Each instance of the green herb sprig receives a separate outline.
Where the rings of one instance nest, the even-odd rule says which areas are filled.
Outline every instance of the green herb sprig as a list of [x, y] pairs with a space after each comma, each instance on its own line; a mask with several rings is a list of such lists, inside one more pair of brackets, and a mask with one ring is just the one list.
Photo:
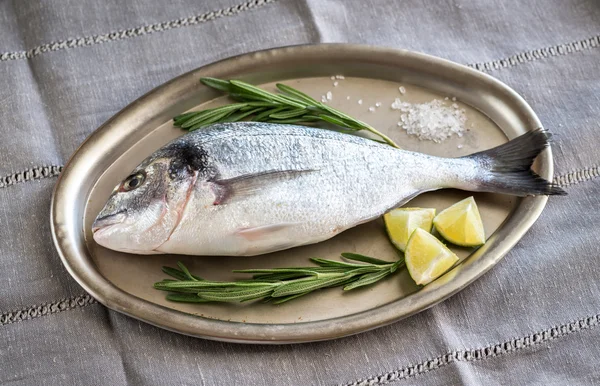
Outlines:
[[404, 263], [403, 259], [393, 262], [386, 261], [354, 253], [342, 253], [343, 258], [356, 262], [339, 261], [317, 258], [310, 259], [317, 266], [284, 268], [237, 270], [232, 272], [253, 274], [251, 279], [232, 281], [210, 281], [191, 274], [185, 265], [178, 261], [179, 269], [168, 267], [163, 267], [163, 272], [175, 279], [165, 279], [154, 284], [154, 288], [169, 292], [166, 298], [172, 301], [190, 303], [219, 302], [243, 302], [261, 299], [274, 304], [280, 304], [308, 294], [319, 289], [343, 286], [345, 291], [373, 284], [387, 277], [397, 271]]
[[378, 141], [399, 148], [397, 144], [387, 136], [369, 125], [323, 103], [317, 101], [311, 97], [289, 86], [279, 83], [275, 85], [282, 94], [274, 94], [242, 81], [236, 80], [227, 80], [205, 77], [200, 80], [204, 85], [226, 93], [237, 102], [223, 106], [205, 110], [185, 113], [177, 116], [173, 119], [175, 126], [189, 131], [193, 131], [212, 124], [227, 122], [235, 122], [250, 118], [254, 121], [287, 124], [307, 124], [321, 121], [338, 126], [346, 133], [350, 133], [365, 130], [379, 137]]

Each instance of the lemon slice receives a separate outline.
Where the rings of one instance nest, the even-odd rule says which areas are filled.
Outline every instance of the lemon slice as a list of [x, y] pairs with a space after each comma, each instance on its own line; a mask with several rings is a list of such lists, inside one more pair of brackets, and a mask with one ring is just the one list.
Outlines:
[[486, 239], [483, 224], [477, 206], [473, 197], [468, 198], [460, 201], [439, 213], [433, 220], [434, 226], [443, 238], [454, 244], [462, 246], [478, 246], [484, 244]]
[[432, 229], [433, 220], [436, 210], [432, 208], [398, 208], [389, 212], [384, 215], [384, 220], [389, 237], [392, 242], [399, 250], [404, 251], [409, 238], [415, 229], [420, 228], [428, 232]]
[[458, 261], [458, 257], [439, 240], [434, 236], [422, 229], [417, 228], [411, 236], [407, 244], [405, 252], [405, 262], [410, 275], [418, 285], [424, 285], [429, 283], [444, 273]]

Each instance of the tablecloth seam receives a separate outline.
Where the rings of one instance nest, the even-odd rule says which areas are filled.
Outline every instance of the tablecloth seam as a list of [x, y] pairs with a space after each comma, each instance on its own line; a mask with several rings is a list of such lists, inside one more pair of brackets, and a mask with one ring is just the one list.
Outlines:
[[48, 178], [57, 177], [61, 173], [64, 168], [63, 166], [55, 165], [40, 165], [42, 166], [37, 166], [13, 173], [0, 178], [0, 188], [4, 188], [20, 183]]
[[0, 326], [3, 326], [44, 316], [55, 314], [61, 312], [75, 309], [98, 303], [98, 301], [85, 292], [84, 294], [61, 299], [50, 303], [46, 302], [39, 305], [35, 305], [12, 311], [5, 312], [0, 314]]
[[470, 362], [502, 356], [514, 352], [518, 352], [580, 331], [592, 329], [600, 323], [600, 314], [595, 314], [535, 332], [523, 337], [510, 339], [500, 343], [489, 344], [476, 349], [454, 350], [433, 358], [421, 361], [415, 365], [410, 364], [396, 370], [346, 383], [339, 385], [346, 386], [364, 386], [383, 385], [424, 374], [456, 362]]
[[554, 177], [554, 183], [562, 187], [566, 187], [571, 185], [575, 185], [584, 182], [600, 177], [600, 166], [594, 164], [593, 166], [573, 171], [563, 174]]
[[546, 58], [566, 55], [582, 51], [600, 47], [600, 34], [595, 36], [566, 43], [549, 46], [543, 48], [530, 50], [518, 53], [505, 58], [485, 62], [473, 63], [466, 65], [483, 72], [490, 72], [501, 69], [513, 67], [522, 64]]
[[147, 35], [153, 33], [166, 31], [199, 24], [229, 16], [234, 16], [243, 12], [261, 7], [265, 5], [279, 1], [280, 0], [252, 0], [246, 2], [213, 11], [168, 21], [144, 25], [140, 25], [132, 28], [115, 31], [107, 33], [65, 39], [43, 44], [26, 51], [16, 51], [0, 53], [0, 61], [25, 60], [48, 52], [52, 52], [64, 50], [71, 48], [83, 47]]

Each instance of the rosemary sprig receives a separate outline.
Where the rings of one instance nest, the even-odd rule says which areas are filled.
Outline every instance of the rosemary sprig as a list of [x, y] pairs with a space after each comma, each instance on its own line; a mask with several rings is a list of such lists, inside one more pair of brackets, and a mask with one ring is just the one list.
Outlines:
[[154, 288], [169, 292], [167, 299], [172, 301], [190, 303], [215, 302], [242, 302], [260, 299], [275, 304], [281, 304], [320, 289], [342, 286], [345, 291], [373, 284], [397, 271], [404, 263], [403, 259], [393, 262], [386, 261], [354, 253], [345, 253], [341, 256], [354, 262], [339, 261], [317, 258], [310, 259], [316, 266], [284, 268], [238, 270], [234, 272], [254, 275], [250, 279], [234, 281], [210, 281], [191, 274], [182, 263], [178, 262], [179, 268], [163, 267], [163, 272], [175, 279], [165, 279], [154, 284]]
[[322, 121], [340, 127], [345, 134], [365, 130], [381, 138], [377, 141], [399, 148], [389, 137], [369, 125], [323, 103], [317, 101], [311, 97], [289, 86], [282, 84], [276, 85], [281, 94], [275, 94], [239, 80], [224, 80], [206, 77], [199, 80], [205, 85], [228, 94], [232, 98], [238, 102], [231, 104], [201, 111], [184, 113], [173, 118], [175, 126], [190, 131], [196, 130], [214, 123], [227, 122], [235, 122], [249, 118], [255, 121], [288, 124], [304, 124]]

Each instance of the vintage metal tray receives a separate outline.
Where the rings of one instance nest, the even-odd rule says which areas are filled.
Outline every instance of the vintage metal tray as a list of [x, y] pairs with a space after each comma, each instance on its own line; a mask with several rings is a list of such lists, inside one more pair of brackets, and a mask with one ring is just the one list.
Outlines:
[[[448, 157], [460, 156], [491, 147], [541, 125], [535, 114], [523, 99], [507, 86], [485, 74], [445, 60], [409, 51], [355, 45], [330, 44], [288, 47], [252, 53], [224, 60], [187, 73], [157, 88], [129, 105], [92, 134], [73, 155], [60, 177], [52, 199], [51, 222], [54, 241], [66, 268], [84, 289], [109, 308], [160, 327], [187, 335], [218, 340], [249, 343], [290, 343], [332, 339], [383, 326], [428, 308], [461, 290], [497, 263], [523, 235], [539, 216], [547, 201], [546, 197], [517, 198], [491, 194], [475, 194], [489, 239], [484, 246], [473, 253], [467, 249], [455, 250], [464, 260], [459, 266], [426, 287], [418, 288], [405, 271], [372, 287], [345, 293], [338, 288], [321, 291], [278, 306], [267, 304], [179, 304], [166, 301], [163, 293], [153, 289], [151, 284], [165, 277], [160, 268], [182, 260], [191, 270], [211, 279], [233, 279], [232, 269], [306, 265], [309, 256], [337, 258], [340, 252], [353, 251], [386, 259], [396, 256], [388, 241], [381, 221], [364, 224], [323, 243], [256, 257], [200, 257], [164, 255], [142, 256], [112, 252], [96, 245], [91, 237], [90, 225], [115, 185], [152, 152], [183, 132], [173, 127], [170, 120], [174, 115], [193, 108], [203, 108], [226, 102], [219, 94], [201, 85], [198, 80], [203, 76], [241, 79], [267, 88], [277, 82], [284, 82], [319, 98], [331, 90], [331, 104], [377, 127], [407, 149]], [[410, 103], [455, 97], [460, 107], [466, 109], [468, 134], [461, 138], [456, 137], [439, 144], [409, 137], [397, 124], [401, 114], [389, 107], [397, 97]], [[410, 202], [411, 206], [444, 208], [471, 193], [446, 190], [423, 195]], [[536, 171], [547, 179], [552, 179], [552, 157], [549, 148], [536, 161]], [[332, 75], [343, 75], [335, 87]], [[378, 102], [382, 104], [374, 113], [368, 110]], [[405, 87], [405, 94], [400, 93], [399, 86]]]

